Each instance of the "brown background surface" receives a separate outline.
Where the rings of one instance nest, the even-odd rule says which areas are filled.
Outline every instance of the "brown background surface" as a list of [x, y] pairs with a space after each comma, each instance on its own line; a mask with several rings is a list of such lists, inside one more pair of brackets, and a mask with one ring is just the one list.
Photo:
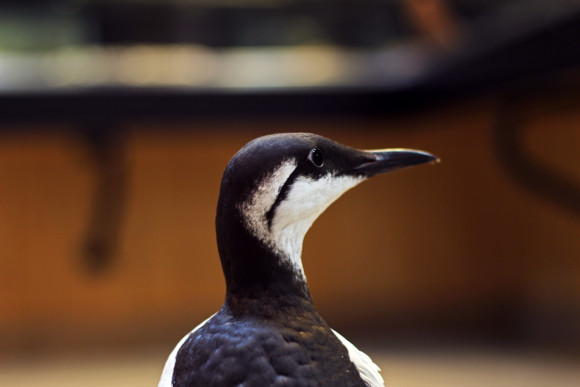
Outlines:
[[[32, 349], [39, 351], [149, 343], [172, 343], [220, 307], [225, 291], [215, 244], [213, 221], [221, 174], [228, 160], [244, 143], [261, 134], [286, 131], [313, 131], [357, 148], [410, 147], [431, 151], [442, 159], [442, 164], [423, 166], [375, 178], [347, 193], [323, 214], [305, 238], [303, 260], [314, 301], [330, 325], [356, 337], [393, 339], [424, 334], [456, 338], [466, 335], [482, 339], [579, 345], [578, 312], [580, 308], [580, 223], [578, 216], [531, 193], [509, 177], [496, 158], [493, 131], [500, 107], [499, 96], [489, 95], [416, 114], [401, 114], [391, 118], [359, 119], [261, 120], [237, 122], [223, 118], [200, 123], [127, 123], [128, 190], [118, 249], [111, 265], [99, 275], [90, 274], [82, 263], [82, 241], [87, 230], [95, 182], [93, 166], [86, 146], [67, 125], [28, 127], [14, 125], [0, 135], [0, 353]], [[526, 116], [525, 147], [537, 160], [577, 181], [580, 177], [580, 117], [577, 98], [559, 99], [545, 96], [520, 107]]]

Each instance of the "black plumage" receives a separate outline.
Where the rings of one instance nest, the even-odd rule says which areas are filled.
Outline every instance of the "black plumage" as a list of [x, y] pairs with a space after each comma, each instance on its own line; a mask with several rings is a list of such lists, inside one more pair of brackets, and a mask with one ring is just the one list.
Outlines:
[[[379, 386], [383, 383], [377, 368], [369, 358], [329, 328], [314, 307], [302, 268], [300, 255], [304, 234], [319, 214], [342, 193], [362, 180], [380, 173], [435, 160], [434, 156], [423, 152], [403, 149], [370, 151], [359, 151], [314, 134], [297, 133], [265, 136], [248, 143], [230, 161], [223, 175], [216, 215], [217, 243], [226, 283], [226, 298], [223, 306], [214, 316], [186, 336], [170, 356], [159, 386], [237, 386], [252, 387], [275, 386]], [[314, 199], [309, 203], [311, 193]]]
[[356, 369], [350, 360], [346, 348], [341, 344], [315, 310], [310, 301], [295, 299], [285, 306], [263, 305], [263, 300], [252, 301], [252, 305], [237, 305], [238, 312], [234, 312], [226, 305], [202, 327], [191, 335], [178, 352], [174, 375], [174, 386], [305, 386], [365, 386]]

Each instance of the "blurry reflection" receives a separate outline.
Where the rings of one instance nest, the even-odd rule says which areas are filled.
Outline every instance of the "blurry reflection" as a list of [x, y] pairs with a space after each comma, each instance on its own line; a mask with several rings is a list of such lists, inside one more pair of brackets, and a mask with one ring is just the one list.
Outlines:
[[530, 31], [578, 9], [574, 3], [504, 0], [490, 2], [429, 0], [387, 1], [370, 0], [354, 1], [213, 1], [126, 1], [117, 2], [76, 0], [45, 4], [7, 2], [0, 5], [0, 90], [76, 87], [118, 86], [244, 87], [371, 86], [389, 87], [413, 84], [431, 69], [469, 48], [501, 43], [497, 36], [509, 36]]

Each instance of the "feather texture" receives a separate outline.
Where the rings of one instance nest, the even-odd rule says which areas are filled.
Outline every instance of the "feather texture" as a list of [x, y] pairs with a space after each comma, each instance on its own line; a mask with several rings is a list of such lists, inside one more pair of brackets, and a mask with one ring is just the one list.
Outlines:
[[332, 331], [345, 347], [347, 348], [351, 362], [354, 363], [361, 377], [367, 386], [368, 387], [384, 387], [384, 381], [380, 373], [380, 368], [372, 361], [370, 357], [358, 349], [351, 343], [336, 331], [332, 330]]

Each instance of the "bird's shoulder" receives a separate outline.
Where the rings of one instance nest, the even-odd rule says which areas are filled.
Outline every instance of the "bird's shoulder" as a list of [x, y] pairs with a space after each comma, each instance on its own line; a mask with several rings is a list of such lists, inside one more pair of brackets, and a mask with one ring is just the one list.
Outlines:
[[193, 385], [216, 386], [241, 385], [246, 386], [364, 386], [357, 371], [349, 359], [348, 353], [327, 326], [302, 318], [287, 318], [284, 322], [276, 321], [267, 321], [250, 317], [235, 318], [229, 314], [218, 313], [189, 335], [177, 352], [173, 376], [174, 386], [186, 386]]

